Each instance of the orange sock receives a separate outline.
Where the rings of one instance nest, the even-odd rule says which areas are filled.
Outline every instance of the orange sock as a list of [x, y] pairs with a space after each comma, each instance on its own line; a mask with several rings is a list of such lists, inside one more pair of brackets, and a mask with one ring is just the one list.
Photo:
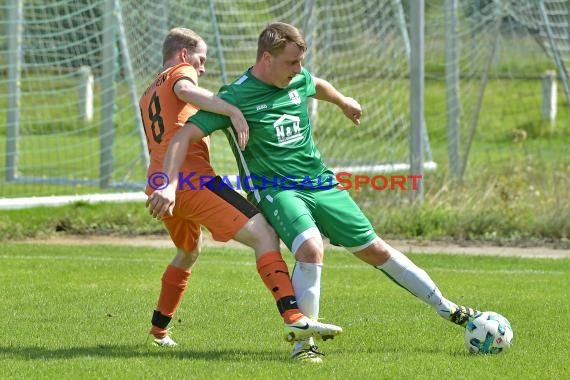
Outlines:
[[186, 288], [188, 280], [190, 276], [190, 271], [172, 265], [168, 265], [162, 277], [162, 285], [156, 310], [153, 315], [152, 322], [151, 334], [158, 338], [162, 338], [167, 335], [166, 327], [179, 306], [182, 296]]
[[303, 316], [298, 307], [289, 275], [288, 268], [279, 252], [272, 251], [264, 254], [257, 260], [256, 264], [258, 272], [264, 283], [271, 292], [276, 301], [278, 309], [286, 324], [287, 323], [293, 323]]

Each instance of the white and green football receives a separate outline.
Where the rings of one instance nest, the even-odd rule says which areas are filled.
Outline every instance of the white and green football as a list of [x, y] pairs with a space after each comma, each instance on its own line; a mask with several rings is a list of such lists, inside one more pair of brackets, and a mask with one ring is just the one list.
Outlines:
[[491, 311], [486, 311], [478, 314], [467, 324], [464, 335], [465, 344], [470, 353], [475, 354], [497, 354], [505, 351], [510, 348], [513, 338], [513, 330], [510, 323], [505, 317], [498, 313]]

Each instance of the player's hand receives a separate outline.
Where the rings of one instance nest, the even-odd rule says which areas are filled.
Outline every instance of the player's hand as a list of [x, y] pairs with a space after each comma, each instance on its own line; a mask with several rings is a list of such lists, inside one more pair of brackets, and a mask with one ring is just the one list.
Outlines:
[[146, 206], [149, 210], [149, 213], [155, 218], [160, 220], [164, 215], [172, 216], [175, 203], [175, 188], [171, 186], [167, 186], [165, 189], [159, 190], [155, 190], [148, 198], [146, 202]]
[[238, 143], [240, 150], [245, 150], [249, 137], [249, 127], [242, 113], [239, 109], [235, 108], [234, 112], [230, 116], [231, 121], [235, 130], [236, 130]]
[[345, 97], [343, 104], [341, 107], [345, 116], [351, 120], [355, 125], [360, 125], [360, 119], [362, 115], [362, 109], [360, 104], [354, 99], [349, 97]]

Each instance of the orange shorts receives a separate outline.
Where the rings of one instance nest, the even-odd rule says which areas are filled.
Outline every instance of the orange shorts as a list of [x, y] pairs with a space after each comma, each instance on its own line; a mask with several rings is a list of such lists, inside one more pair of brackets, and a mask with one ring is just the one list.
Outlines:
[[215, 240], [224, 242], [229, 240], [259, 211], [242, 196], [222, 181], [219, 176], [210, 181], [203, 189], [189, 190], [177, 192], [173, 216], [164, 217], [162, 220], [170, 235], [176, 247], [190, 252], [195, 249], [201, 233], [200, 225], [205, 226], [211, 233]]

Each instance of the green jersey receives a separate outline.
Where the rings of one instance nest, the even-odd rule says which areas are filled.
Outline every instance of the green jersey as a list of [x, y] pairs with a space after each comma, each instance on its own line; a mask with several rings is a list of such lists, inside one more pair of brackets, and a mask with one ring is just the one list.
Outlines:
[[249, 70], [231, 84], [222, 87], [218, 95], [223, 99], [239, 108], [242, 112], [249, 125], [249, 141], [244, 152], [239, 150], [235, 132], [228, 117], [200, 110], [188, 120], [195, 124], [207, 135], [217, 130], [223, 130], [228, 138], [238, 165], [242, 188], [247, 191], [250, 199], [258, 204], [260, 200], [259, 191], [267, 190], [280, 191], [280, 190], [329, 188], [337, 183], [332, 172], [325, 165], [312, 137], [312, 129], [308, 114], [307, 97], [313, 96], [316, 91], [314, 82], [310, 73], [304, 67], [301, 73], [293, 78], [288, 87], [280, 88], [265, 83], [255, 78]]

